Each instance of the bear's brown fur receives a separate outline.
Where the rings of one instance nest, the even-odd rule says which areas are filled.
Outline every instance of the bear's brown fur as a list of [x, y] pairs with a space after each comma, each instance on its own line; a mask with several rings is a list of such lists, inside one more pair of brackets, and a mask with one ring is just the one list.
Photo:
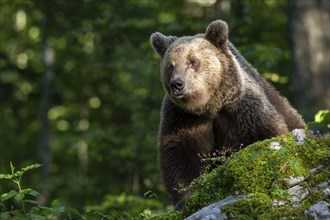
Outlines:
[[302, 128], [306, 125], [303, 120], [291, 106], [286, 99], [280, 96], [273, 86], [260, 76], [258, 72], [249, 64], [228, 39], [228, 27], [225, 21], [218, 20], [211, 23], [207, 28], [206, 33], [190, 37], [181, 37], [165, 36], [157, 32], [151, 35], [151, 44], [154, 49], [161, 57], [161, 78], [166, 94], [163, 101], [159, 137], [159, 163], [161, 174], [167, 189], [170, 193], [176, 208], [181, 208], [189, 192], [181, 193], [177, 190], [183, 186], [187, 186], [193, 179], [199, 176], [202, 164], [198, 155], [228, 149], [232, 152], [239, 149], [242, 145], [246, 146], [254, 142], [286, 133], [296, 128]]

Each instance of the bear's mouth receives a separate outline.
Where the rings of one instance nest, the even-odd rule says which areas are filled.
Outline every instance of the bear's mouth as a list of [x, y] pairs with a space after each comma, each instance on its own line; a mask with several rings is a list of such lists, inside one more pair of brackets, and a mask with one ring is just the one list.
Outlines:
[[185, 95], [183, 94], [182, 95], [178, 95], [174, 97], [177, 99], [181, 99], [185, 98]]
[[173, 97], [177, 99], [181, 99], [187, 96], [186, 95], [184, 92], [175, 90], [172, 90], [171, 92]]

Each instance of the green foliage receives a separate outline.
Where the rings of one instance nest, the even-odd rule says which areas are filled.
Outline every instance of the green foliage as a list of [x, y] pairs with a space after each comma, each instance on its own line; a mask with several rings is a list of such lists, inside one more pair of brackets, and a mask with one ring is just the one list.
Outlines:
[[97, 206], [90, 206], [86, 207], [86, 211], [88, 212], [99, 211], [104, 213], [108, 213], [107, 212], [120, 214], [121, 213], [128, 213], [132, 216], [136, 216], [140, 213], [147, 209], [150, 210], [156, 210], [161, 209], [164, 207], [163, 206], [160, 202], [155, 199], [149, 198], [151, 199], [144, 199], [140, 197], [132, 195], [128, 195], [124, 193], [117, 195], [107, 195], [104, 200], [102, 204]]
[[[17, 185], [18, 190], [11, 190], [8, 192], [0, 195], [1, 201], [0, 212], [0, 219], [61, 219], [64, 215], [66, 211], [64, 207], [60, 205], [58, 201], [56, 200], [53, 201], [50, 207], [40, 206], [36, 200], [40, 193], [30, 188], [23, 189], [21, 183], [23, 174], [30, 170], [32, 170], [40, 167], [40, 164], [34, 164], [23, 168], [19, 171], [15, 171], [15, 167], [13, 165], [10, 161], [10, 174], [0, 174], [0, 180], [10, 180]], [[72, 217], [69, 211], [66, 216]]]
[[315, 116], [315, 122], [323, 123], [327, 125], [328, 128], [330, 128], [330, 110], [320, 110]]
[[0, 181], [10, 180], [17, 185], [18, 190], [11, 190], [7, 192], [0, 195], [1, 200], [0, 209], [0, 219], [11, 219], [15, 220], [22, 219], [32, 220], [37, 219], [53, 220], [66, 219], [112, 219], [113, 215], [106, 215], [101, 212], [97, 211], [93, 211], [87, 212], [83, 214], [79, 213], [76, 209], [63, 207], [58, 200], [54, 200], [49, 206], [44, 206], [39, 204], [38, 200], [39, 192], [29, 188], [22, 189], [22, 177], [27, 171], [41, 167], [40, 163], [27, 166], [23, 168], [19, 171], [15, 171], [15, 168], [11, 162], [10, 164], [11, 172], [8, 174], [0, 174]]
[[315, 115], [314, 120], [314, 122], [312, 122], [308, 123], [308, 127], [313, 133], [317, 134], [321, 134], [330, 133], [330, 110], [321, 110]]
[[165, 220], [182, 220], [181, 213], [177, 211], [169, 211], [165, 212], [163, 211], [153, 212], [148, 209], [147, 209], [136, 218], [133, 219], [144, 220], [158, 220], [156, 219]]
[[35, 198], [40, 194], [38, 192], [34, 190], [29, 188], [25, 189], [22, 189], [21, 184], [21, 180], [24, 173], [30, 170], [38, 168], [42, 165], [38, 164], [34, 164], [23, 168], [19, 171], [15, 171], [15, 167], [13, 165], [11, 161], [10, 163], [10, 167], [11, 173], [9, 174], [0, 174], [0, 180], [1, 180], [5, 179], [10, 180], [15, 183], [18, 189], [18, 191], [14, 190], [12, 190], [7, 193], [3, 193], [1, 196], [1, 201], [2, 203], [8, 201], [6, 200], [15, 199], [17, 203], [21, 203], [22, 207], [24, 213], [26, 213], [25, 204], [28, 203], [33, 203], [33, 201], [25, 199], [26, 197], [31, 196]]

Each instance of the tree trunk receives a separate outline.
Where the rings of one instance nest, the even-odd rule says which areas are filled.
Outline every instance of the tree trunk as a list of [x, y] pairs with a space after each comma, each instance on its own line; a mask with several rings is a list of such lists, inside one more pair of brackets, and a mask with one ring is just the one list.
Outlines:
[[330, 109], [330, 59], [329, 55], [330, 51], [330, 17], [329, 19], [330, 4], [330, 0], [288, 0], [288, 10], [290, 41], [293, 57], [293, 73], [292, 78], [294, 103], [296, 107], [303, 109], [306, 116], [306, 120], [312, 120], [312, 116], [320, 109]]
[[47, 42], [47, 18], [48, 14], [46, 9], [44, 16], [44, 22], [42, 32], [42, 48], [43, 58], [45, 69], [41, 98], [40, 115], [41, 125], [41, 129], [39, 141], [39, 157], [42, 164], [41, 174], [42, 190], [41, 194], [38, 199], [41, 204], [45, 204], [48, 202], [49, 192], [48, 186], [50, 175], [50, 170], [51, 156], [49, 148], [50, 129], [50, 125], [48, 117], [48, 112], [50, 108], [51, 92], [51, 86], [54, 79], [54, 72], [52, 68], [54, 61], [54, 52]]

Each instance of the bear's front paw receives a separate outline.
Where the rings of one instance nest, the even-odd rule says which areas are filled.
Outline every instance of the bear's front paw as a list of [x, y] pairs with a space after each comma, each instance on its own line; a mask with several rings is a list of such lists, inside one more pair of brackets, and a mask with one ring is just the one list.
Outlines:
[[179, 210], [179, 211], [183, 209], [185, 204], [186, 199], [191, 195], [191, 191], [190, 190], [188, 191], [183, 194], [181, 194], [181, 195], [177, 201], [178, 202], [174, 202], [174, 206], [175, 210]]
[[182, 202], [181, 202], [177, 204], [174, 206], [175, 210], [180, 211], [183, 209], [184, 205], [184, 201]]

